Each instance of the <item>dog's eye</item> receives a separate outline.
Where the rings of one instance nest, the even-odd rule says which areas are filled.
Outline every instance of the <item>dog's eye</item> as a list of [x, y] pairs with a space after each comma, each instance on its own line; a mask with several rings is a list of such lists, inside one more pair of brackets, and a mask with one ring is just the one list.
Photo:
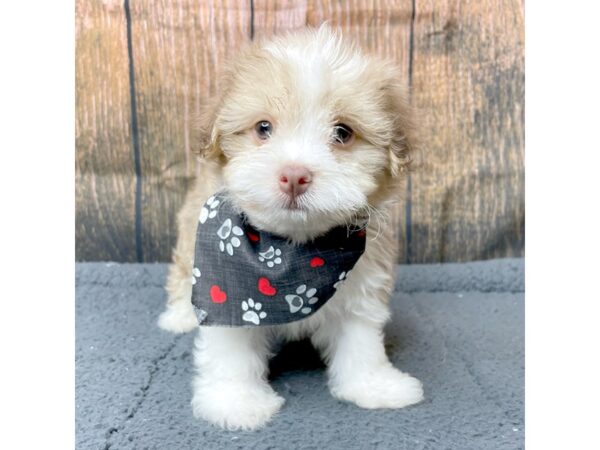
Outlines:
[[335, 144], [341, 145], [345, 145], [352, 141], [354, 134], [353, 130], [349, 126], [342, 123], [337, 123], [333, 128], [333, 139]]
[[259, 139], [263, 140], [267, 140], [271, 135], [273, 126], [272, 125], [269, 121], [263, 120], [264, 121], [260, 121], [255, 124], [254, 129]]

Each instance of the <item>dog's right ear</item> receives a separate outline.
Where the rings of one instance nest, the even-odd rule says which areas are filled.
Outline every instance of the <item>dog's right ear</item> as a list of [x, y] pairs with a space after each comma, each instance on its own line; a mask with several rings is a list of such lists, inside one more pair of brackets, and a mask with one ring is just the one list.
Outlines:
[[220, 147], [220, 133], [217, 126], [217, 119], [221, 103], [221, 96], [216, 96], [208, 101], [208, 103], [204, 105], [198, 119], [196, 128], [197, 138], [197, 144], [194, 148], [194, 153], [199, 157], [203, 159], [210, 159], [214, 160], [219, 159], [222, 155]]
[[194, 148], [194, 153], [200, 158], [209, 160], [218, 161], [224, 158], [224, 154], [221, 148], [221, 143], [222, 131], [219, 125], [219, 119], [225, 99], [233, 84], [233, 70], [231, 66], [226, 65], [224, 69], [219, 75], [217, 93], [212, 95], [208, 101], [202, 106], [200, 114], [198, 118], [196, 129], [196, 140], [197, 144]]

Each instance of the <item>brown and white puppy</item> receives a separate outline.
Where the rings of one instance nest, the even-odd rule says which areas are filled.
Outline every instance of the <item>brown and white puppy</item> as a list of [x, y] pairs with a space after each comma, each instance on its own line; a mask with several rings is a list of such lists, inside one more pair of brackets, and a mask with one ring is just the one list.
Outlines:
[[385, 354], [382, 329], [390, 315], [388, 301], [394, 285], [393, 274], [398, 250], [392, 227], [386, 220], [414, 147], [414, 128], [406, 91], [393, 64], [365, 55], [326, 26], [253, 44], [237, 57], [225, 75], [221, 95], [212, 112], [204, 118], [206, 140], [201, 148], [197, 178], [179, 215], [179, 235], [167, 284], [169, 298], [165, 312], [159, 318], [159, 326], [172, 332], [187, 332], [199, 326], [190, 301], [195, 235], [200, 209], [210, 195], [224, 187], [254, 226], [301, 243], [320, 235], [337, 225], [351, 223], [358, 215], [370, 214], [365, 253], [335, 295], [316, 315], [294, 323], [273, 327], [237, 328], [199, 327], [194, 353], [197, 373], [193, 382], [193, 414], [229, 429], [252, 429], [264, 426], [285, 402], [267, 383], [268, 358], [274, 341], [309, 337], [327, 363], [331, 395], [366, 408], [400, 408], [423, 400], [422, 383], [392, 366]]

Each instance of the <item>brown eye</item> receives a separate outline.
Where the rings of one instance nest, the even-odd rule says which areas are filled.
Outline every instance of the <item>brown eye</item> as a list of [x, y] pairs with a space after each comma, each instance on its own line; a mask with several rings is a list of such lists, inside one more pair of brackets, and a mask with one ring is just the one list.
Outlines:
[[265, 120], [261, 121], [260, 121], [255, 124], [254, 129], [259, 139], [263, 140], [267, 140], [271, 135], [273, 127], [271, 123], [271, 122]]
[[333, 139], [335, 144], [341, 145], [345, 145], [349, 143], [353, 138], [354, 134], [353, 130], [349, 126], [342, 123], [337, 123], [333, 128]]

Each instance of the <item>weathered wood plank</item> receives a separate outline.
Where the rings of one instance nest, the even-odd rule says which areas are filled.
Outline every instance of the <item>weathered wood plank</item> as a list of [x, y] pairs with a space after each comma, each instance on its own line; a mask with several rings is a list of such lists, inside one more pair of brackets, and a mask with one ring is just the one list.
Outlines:
[[77, 0], [76, 7], [76, 260], [105, 260], [134, 261], [136, 257], [135, 246], [135, 175], [130, 132], [130, 95], [128, 75], [128, 61], [125, 16], [122, 3], [117, 1]]
[[426, 142], [423, 168], [412, 176], [412, 262], [457, 261], [521, 255], [523, 251], [524, 231], [524, 119], [524, 48], [523, 5], [520, 0], [416, 0], [416, 19], [414, 27], [413, 89], [416, 102], [422, 109]]
[[176, 239], [176, 214], [180, 207], [194, 170], [194, 159], [192, 153], [194, 123], [203, 105], [217, 90], [219, 83], [218, 74], [224, 63], [250, 36], [250, 2], [226, 1], [161, 0], [161, 1], [131, 3], [133, 53], [134, 57], [141, 157], [142, 189], [143, 252], [145, 261], [168, 261]]
[[[414, 99], [421, 110], [426, 139], [422, 167], [413, 175], [410, 199], [411, 262], [477, 259], [522, 254], [524, 212], [523, 189], [523, 4], [517, 0], [494, 1], [416, 0], [412, 70]], [[191, 155], [194, 118], [207, 98], [218, 89], [218, 73], [224, 62], [250, 35], [250, 2], [186, 1], [162, 2], [131, 2], [133, 46], [142, 172], [142, 233], [145, 261], [168, 260], [176, 237], [175, 218], [195, 163]], [[131, 136], [130, 97], [125, 16], [121, 1], [76, 1], [76, 203], [76, 259], [135, 261], [135, 169]], [[344, 2], [321, 0], [290, 1], [254, 0], [254, 35], [261, 37], [328, 21], [370, 51], [396, 61], [403, 75], [408, 78], [412, 0], [354, 1]], [[402, 243], [405, 235], [405, 205], [402, 200], [393, 220]]]
[[358, 42], [362, 48], [369, 52], [394, 61], [398, 64], [404, 74], [408, 76], [410, 40], [410, 27], [412, 12], [412, 0], [380, 0], [376, 1], [364, 0], [337, 1], [323, 0], [310, 0], [309, 7], [307, 25], [317, 26], [326, 21], [333, 27], [339, 27], [344, 34]]
[[[341, 29], [344, 34], [355, 41], [367, 52], [394, 61], [399, 67], [399, 76], [408, 86], [412, 5], [412, 0], [382, 0], [378, 1], [362, 0], [355, 0], [344, 2], [321, 0], [311, 0], [309, 4], [307, 25], [317, 26], [326, 21], [332, 26]], [[392, 212], [390, 219], [390, 225], [396, 230], [401, 260], [405, 260], [406, 210], [406, 191], [399, 193], [396, 206]]]
[[279, 1], [273, 0], [254, 0], [254, 38], [263, 38], [278, 34], [283, 34], [285, 32], [304, 28], [307, 20], [307, 12], [308, 4], [307, 0], [296, 1], [290, 0]]

